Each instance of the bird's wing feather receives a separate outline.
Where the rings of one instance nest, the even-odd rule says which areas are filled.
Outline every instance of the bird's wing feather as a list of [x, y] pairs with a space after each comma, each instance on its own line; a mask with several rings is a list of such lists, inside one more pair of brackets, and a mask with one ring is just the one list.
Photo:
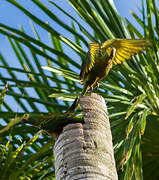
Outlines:
[[114, 39], [106, 41], [101, 45], [102, 52], [103, 51], [105, 52], [107, 48], [111, 46], [115, 48], [116, 48], [116, 53], [114, 58], [113, 61], [114, 64], [120, 64], [124, 61], [129, 59], [133, 56], [140, 52], [142, 50], [151, 45], [150, 41], [149, 40], [139, 39], [134, 40], [130, 39]]
[[89, 50], [86, 55], [84, 61], [83, 61], [80, 75], [80, 79], [83, 80], [85, 79], [85, 77], [91, 70], [94, 66], [94, 65], [96, 62], [97, 57], [99, 56], [100, 50], [100, 44], [98, 43], [88, 43], [89, 45]]

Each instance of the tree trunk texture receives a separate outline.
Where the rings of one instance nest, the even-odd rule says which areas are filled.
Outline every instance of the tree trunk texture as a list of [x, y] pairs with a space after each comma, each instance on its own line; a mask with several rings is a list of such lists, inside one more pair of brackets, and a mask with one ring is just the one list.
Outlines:
[[64, 127], [62, 134], [60, 135], [55, 143], [54, 149], [55, 165], [55, 179], [58, 180], [88, 180], [86, 179], [93, 180], [117, 180], [118, 178], [116, 170], [112, 141], [111, 129], [110, 128], [109, 118], [108, 118], [106, 105], [104, 99], [100, 96], [92, 92], [91, 96], [84, 96], [80, 98], [80, 104], [83, 109], [84, 120], [85, 124], [78, 123], [70, 124]]

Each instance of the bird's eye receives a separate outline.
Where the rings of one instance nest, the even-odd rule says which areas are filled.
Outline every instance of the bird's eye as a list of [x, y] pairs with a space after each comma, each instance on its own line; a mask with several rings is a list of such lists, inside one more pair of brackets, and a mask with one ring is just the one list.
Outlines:
[[27, 120], [28, 120], [30, 115], [29, 114], [25, 114], [22, 119]]

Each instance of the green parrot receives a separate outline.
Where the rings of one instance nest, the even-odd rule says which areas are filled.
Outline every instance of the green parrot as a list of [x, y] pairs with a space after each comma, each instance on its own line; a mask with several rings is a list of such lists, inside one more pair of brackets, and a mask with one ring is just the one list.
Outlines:
[[[110, 39], [112, 40], [108, 40], [101, 44], [99, 43], [88, 43], [89, 47], [89, 49], [86, 55], [82, 64], [82, 66], [80, 74], [80, 79], [83, 84], [83, 88], [81, 94], [83, 97], [87, 92], [89, 90], [93, 91], [94, 89], [98, 87], [98, 82], [106, 77], [113, 66], [113, 65], [120, 64], [126, 60], [132, 59], [131, 58], [131, 57], [137, 54], [141, 51], [150, 46], [151, 44], [149, 40], [139, 39]], [[77, 107], [79, 102], [79, 98], [76, 98], [73, 104], [74, 104], [75, 110]]]
[[89, 45], [89, 50], [87, 53], [83, 62], [80, 74], [80, 79], [83, 84], [83, 88], [81, 94], [82, 96], [86, 94], [88, 90], [93, 90], [93, 88], [98, 86], [98, 82], [106, 77], [113, 66], [113, 65], [120, 64], [126, 60], [132, 59], [131, 58], [131, 57], [137, 54], [142, 50], [151, 45], [150, 41], [149, 40], [139, 39], [136, 40], [132, 39], [110, 39], [112, 40], [108, 40], [101, 44], [99, 43], [88, 43]]
[[55, 135], [59, 135], [62, 131], [64, 126], [71, 123], [83, 123], [83, 119], [81, 115], [66, 113], [59, 113], [59, 112], [57, 113], [39, 114], [24, 114], [23, 118], [22, 116], [22, 121], [23, 123], [27, 123], [45, 131], [50, 136], [54, 134]]
[[35, 114], [24, 114], [22, 118], [21, 118], [23, 123], [27, 123], [45, 131], [48, 135], [59, 135], [62, 131], [64, 126], [71, 123], [83, 123], [83, 117], [78, 113], [74, 113], [74, 111], [76, 108], [77, 103], [75, 100], [74, 103], [70, 106], [66, 112], [62, 113], [62, 112], [53, 113], [41, 114], [43, 113]]

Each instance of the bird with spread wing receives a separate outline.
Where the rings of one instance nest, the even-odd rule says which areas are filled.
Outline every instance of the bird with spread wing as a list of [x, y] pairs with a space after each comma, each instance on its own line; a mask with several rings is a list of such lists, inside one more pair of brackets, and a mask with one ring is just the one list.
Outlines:
[[[110, 39], [112, 40], [108, 40], [101, 44], [99, 43], [88, 43], [89, 45], [89, 49], [86, 55], [82, 64], [82, 66], [80, 74], [80, 79], [83, 84], [83, 88], [81, 94], [83, 96], [86, 94], [88, 90], [92, 90], [98, 87], [98, 82], [106, 77], [108, 74], [113, 65], [120, 64], [126, 60], [132, 59], [130, 58], [151, 45], [151, 44], [149, 40], [139, 39]], [[73, 104], [76, 108], [79, 102], [78, 98], [77, 97], [76, 99]], [[76, 107], [75, 105], [76, 102]]]
[[130, 39], [110, 39], [112, 40], [108, 40], [101, 44], [99, 43], [89, 43], [89, 50], [87, 53], [82, 65], [80, 76], [80, 78], [83, 84], [83, 87], [81, 95], [85, 95], [87, 91], [96, 87], [98, 82], [106, 77], [108, 74], [113, 65], [120, 64], [126, 60], [132, 59], [131, 58], [131, 57], [139, 53], [140, 51], [145, 49], [145, 48], [150, 46], [150, 41], [148, 40], [141, 39], [136, 40]]

